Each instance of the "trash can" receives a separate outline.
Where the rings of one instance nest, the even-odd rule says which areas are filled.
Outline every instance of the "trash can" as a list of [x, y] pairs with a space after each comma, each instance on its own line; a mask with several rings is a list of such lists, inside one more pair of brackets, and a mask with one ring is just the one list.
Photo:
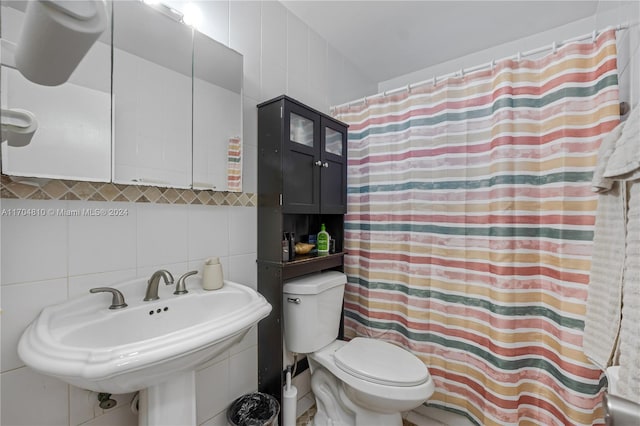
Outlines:
[[237, 426], [277, 426], [280, 407], [278, 401], [272, 396], [264, 393], [256, 392], [241, 396], [232, 403], [227, 411], [227, 419], [230, 425]]

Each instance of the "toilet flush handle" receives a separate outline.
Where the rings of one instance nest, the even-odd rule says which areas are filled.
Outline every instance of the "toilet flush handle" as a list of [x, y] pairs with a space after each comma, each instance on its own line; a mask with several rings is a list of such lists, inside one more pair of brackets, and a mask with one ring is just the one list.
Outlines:
[[300, 304], [301, 303], [301, 299], [299, 298], [289, 298], [288, 296], [287, 301], [290, 303]]

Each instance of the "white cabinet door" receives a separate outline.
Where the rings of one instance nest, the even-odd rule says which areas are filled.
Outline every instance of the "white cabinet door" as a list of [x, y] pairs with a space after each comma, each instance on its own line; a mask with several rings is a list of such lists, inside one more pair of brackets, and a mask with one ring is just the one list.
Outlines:
[[114, 2], [113, 113], [113, 181], [117, 183], [186, 188], [192, 187], [192, 29], [170, 18], [140, 2]]

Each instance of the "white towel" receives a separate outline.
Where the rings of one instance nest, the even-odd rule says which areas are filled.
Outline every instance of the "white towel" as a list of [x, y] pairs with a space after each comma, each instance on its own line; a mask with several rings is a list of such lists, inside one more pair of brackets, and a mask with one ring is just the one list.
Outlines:
[[607, 162], [603, 177], [605, 178], [621, 180], [633, 180], [638, 178], [640, 173], [640, 108], [636, 107], [630, 114], [626, 122], [618, 126], [621, 130], [620, 135], [615, 142], [615, 146]]
[[598, 201], [590, 281], [583, 344], [585, 353], [595, 364], [604, 369], [611, 364], [615, 355], [619, 351], [620, 375], [620, 396], [636, 401], [640, 398], [640, 337], [638, 333], [640, 321], [640, 184], [633, 181], [640, 179], [640, 109], [636, 108], [625, 123], [621, 124], [604, 139], [599, 152], [598, 164], [594, 172], [593, 189], [601, 194]]
[[598, 201], [592, 255], [590, 279], [588, 290], [587, 307], [583, 340], [584, 353], [592, 362], [603, 370], [610, 365], [615, 352], [617, 339], [621, 321], [622, 284], [625, 254], [626, 203], [625, 191], [621, 189], [620, 182], [611, 181], [612, 188], [607, 192], [600, 194]]
[[619, 366], [620, 364], [618, 387], [617, 391], [619, 396], [633, 401], [640, 404], [640, 182], [629, 182], [628, 187], [629, 200], [628, 209], [628, 219], [626, 243], [626, 257], [622, 295], [622, 318], [619, 339]]
[[616, 127], [603, 138], [597, 156], [597, 163], [593, 174], [592, 183], [592, 191], [599, 193], [605, 192], [611, 189], [613, 185], [614, 179], [604, 177], [605, 171], [608, 165], [609, 159], [614, 151], [617, 142], [622, 132], [625, 122]]

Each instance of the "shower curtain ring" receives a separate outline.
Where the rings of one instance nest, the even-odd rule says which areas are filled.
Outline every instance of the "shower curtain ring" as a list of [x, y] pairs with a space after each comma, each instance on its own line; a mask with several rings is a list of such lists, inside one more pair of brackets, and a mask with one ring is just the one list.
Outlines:
[[522, 56], [521, 52], [518, 52], [517, 55], [516, 61], [519, 62], [521, 61], [522, 57]]
[[595, 45], [596, 41], [597, 35], [597, 30], [594, 30], [592, 33], [592, 41]]
[[437, 82], [437, 78], [434, 74], [432, 83], [435, 88]]
[[495, 58], [494, 60], [493, 58], [490, 65], [491, 67], [491, 71], [493, 72], [495, 68], [496, 64]]
[[407, 90], [406, 88], [408, 94], [412, 93], [411, 92], [411, 84], [408, 84], [407, 86]]
[[460, 76], [463, 77], [465, 76], [464, 68], [461, 68], [460, 71]]
[[555, 54], [557, 53], [557, 43], [555, 40], [552, 44], [552, 53]]

